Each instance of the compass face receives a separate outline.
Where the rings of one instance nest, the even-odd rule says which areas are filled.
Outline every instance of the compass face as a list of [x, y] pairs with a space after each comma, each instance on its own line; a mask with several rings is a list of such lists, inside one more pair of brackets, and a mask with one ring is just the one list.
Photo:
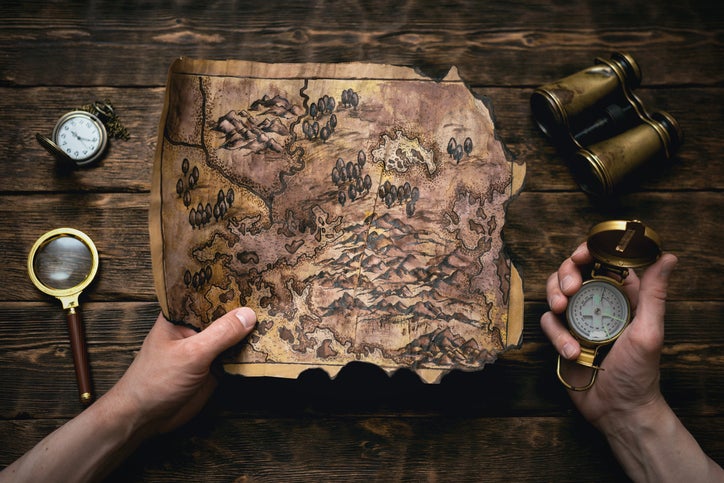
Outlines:
[[630, 305], [625, 295], [617, 288], [609, 282], [598, 280], [590, 280], [585, 283], [579, 291], [570, 298], [566, 315], [571, 330], [581, 339], [599, 344], [613, 341], [623, 330], [631, 318]]

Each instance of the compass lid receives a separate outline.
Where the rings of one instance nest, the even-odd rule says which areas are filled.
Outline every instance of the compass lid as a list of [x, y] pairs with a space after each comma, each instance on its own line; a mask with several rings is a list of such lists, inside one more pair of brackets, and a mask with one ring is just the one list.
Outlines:
[[659, 236], [650, 228], [638, 220], [613, 220], [597, 224], [591, 229], [587, 242], [589, 250], [594, 258], [605, 264], [623, 268], [636, 268], [649, 265], [656, 261], [661, 254], [661, 242]]

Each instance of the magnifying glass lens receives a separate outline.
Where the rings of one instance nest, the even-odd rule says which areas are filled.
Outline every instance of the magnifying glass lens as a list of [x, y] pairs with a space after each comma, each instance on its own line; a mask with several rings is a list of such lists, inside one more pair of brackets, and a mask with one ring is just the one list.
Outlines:
[[57, 228], [44, 234], [35, 242], [28, 256], [28, 271], [32, 282], [40, 291], [58, 298], [66, 311], [71, 346], [81, 400], [85, 404], [89, 404], [92, 400], [90, 373], [81, 317], [78, 300], [81, 292], [93, 279], [98, 268], [98, 252], [92, 240], [81, 231], [71, 228]]
[[85, 281], [91, 272], [93, 265], [93, 258], [90, 248], [82, 241], [72, 236], [60, 236], [50, 240], [37, 249], [33, 261], [33, 269], [38, 280], [50, 289], [63, 290], [77, 286]]

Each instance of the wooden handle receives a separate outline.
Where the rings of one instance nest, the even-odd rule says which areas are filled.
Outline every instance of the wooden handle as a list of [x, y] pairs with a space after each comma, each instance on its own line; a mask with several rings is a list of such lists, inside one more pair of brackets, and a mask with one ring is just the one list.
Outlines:
[[74, 308], [70, 308], [67, 314], [67, 318], [70, 340], [80, 397], [82, 404], [89, 404], [93, 399], [91, 387], [90, 372], [85, 341], [82, 321], [79, 313]]

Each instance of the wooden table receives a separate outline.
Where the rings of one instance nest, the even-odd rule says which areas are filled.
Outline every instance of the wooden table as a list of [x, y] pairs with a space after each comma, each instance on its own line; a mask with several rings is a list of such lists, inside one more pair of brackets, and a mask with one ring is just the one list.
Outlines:
[[[129, 365], [159, 311], [153, 286], [147, 224], [151, 170], [168, 66], [179, 56], [276, 62], [329, 62], [362, 61], [414, 66], [436, 77], [455, 65], [475, 93], [491, 98], [500, 135], [513, 158], [528, 164], [525, 190], [510, 206], [504, 234], [510, 253], [522, 273], [526, 297], [524, 343], [479, 373], [452, 373], [438, 385], [425, 385], [407, 371], [388, 377], [374, 367], [352, 364], [333, 381], [319, 371], [306, 372], [297, 380], [226, 378], [202, 414], [182, 429], [145, 443], [111, 478], [120, 481], [322, 481], [335, 480], [456, 481], [613, 481], [625, 478], [601, 436], [577, 414], [554, 374], [555, 353], [538, 326], [545, 308], [545, 279], [599, 221], [613, 218], [638, 218], [653, 226], [680, 262], [670, 286], [661, 382], [664, 395], [706, 451], [719, 463], [724, 463], [724, 318], [722, 210], [724, 206], [724, 113], [722, 109], [724, 14], [716, 2], [612, 1], [553, 2], [534, 0], [506, 2], [371, 1], [242, 2], [154, 7], [142, 2], [42, 2], [0, 7], [0, 154], [0, 243], [4, 268], [0, 299], [0, 465], [5, 466], [82, 409], [78, 400], [67, 331], [59, 304], [38, 291], [26, 276], [26, 258], [35, 238], [51, 228], [70, 225], [93, 237], [102, 256], [99, 277], [82, 298], [94, 385], [98, 395], [107, 391]], [[634, 192], [599, 206], [578, 190], [565, 163], [533, 124], [528, 101], [535, 87], [591, 65], [594, 58], [618, 50], [631, 53], [643, 68], [643, 86], [636, 91], [646, 104], [672, 113], [685, 131], [685, 142], [672, 163], [662, 163]], [[105, 159], [93, 168], [63, 174], [34, 138], [37, 131], [48, 135], [63, 112], [98, 99], [111, 99], [132, 138], [113, 141]]]

